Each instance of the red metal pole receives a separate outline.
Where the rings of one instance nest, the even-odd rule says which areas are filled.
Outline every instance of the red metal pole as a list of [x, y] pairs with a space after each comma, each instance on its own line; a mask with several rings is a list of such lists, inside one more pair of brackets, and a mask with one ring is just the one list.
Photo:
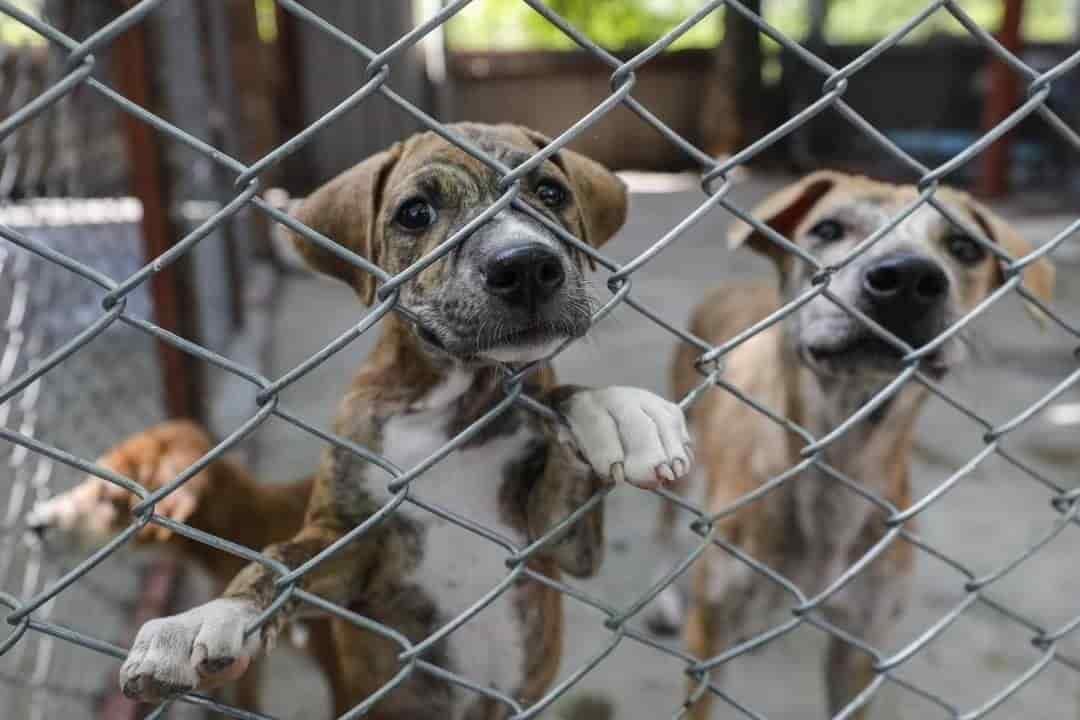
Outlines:
[[[150, 260], [167, 250], [172, 245], [172, 228], [169, 220], [165, 178], [160, 146], [152, 128], [124, 112], [122, 116], [127, 143], [133, 193], [142, 203], [142, 233], [146, 259]], [[143, 107], [153, 109], [153, 100], [146, 29], [140, 23], [117, 38], [113, 45], [111, 59], [118, 89], [125, 97]], [[192, 359], [177, 348], [163, 341], [157, 343], [165, 399], [165, 410], [170, 417], [199, 418], [200, 408], [196, 370]], [[164, 559], [154, 562], [143, 579], [132, 617], [130, 639], [145, 620], [169, 614], [182, 569], [175, 560]], [[191, 298], [184, 302], [178, 268], [173, 264], [150, 278], [154, 322], [160, 327], [181, 335], [188, 335], [184, 307], [191, 307]], [[111, 676], [99, 713], [100, 720], [141, 720], [149, 710], [125, 697]]]
[[[993, 56], [990, 62], [987, 95], [983, 113], [982, 128], [985, 133], [1001, 122], [1018, 106], [1020, 90], [1019, 77], [1003, 60]], [[980, 194], [989, 197], [999, 197], [1008, 193], [1009, 157], [1010, 139], [1007, 134], [987, 148], [983, 156], [980, 176], [977, 189]], [[1021, 30], [1024, 0], [1003, 0], [1003, 17], [998, 39], [1002, 45], [1015, 54], [1021, 50], [1022, 44]]]
[[[152, 128], [129, 114], [124, 113], [122, 119], [128, 143], [133, 192], [142, 204], [142, 233], [148, 261], [169, 249], [172, 244], [172, 229], [169, 219], [165, 180], [159, 144]], [[147, 46], [146, 29], [140, 24], [118, 37], [113, 46], [117, 85], [126, 98], [143, 107], [153, 108]], [[167, 412], [172, 417], [200, 418], [200, 408], [196, 367], [191, 357], [164, 341], [158, 341], [158, 347]], [[188, 335], [189, 325], [184, 308], [193, 307], [192, 298], [186, 297], [177, 266], [173, 264], [149, 278], [155, 322], [161, 328], [183, 336]]]

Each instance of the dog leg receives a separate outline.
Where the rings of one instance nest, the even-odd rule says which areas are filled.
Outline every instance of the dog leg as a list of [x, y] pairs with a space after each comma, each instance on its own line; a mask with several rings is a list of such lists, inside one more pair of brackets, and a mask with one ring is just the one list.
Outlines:
[[[662, 560], [653, 578], [654, 584], [661, 581], [686, 558], [692, 547], [688, 540], [691, 536], [688, 530], [690, 519], [688, 513], [680, 518], [681, 509], [675, 502], [664, 500], [661, 505], [656, 534], [656, 545], [661, 551]], [[645, 619], [647, 627], [655, 634], [661, 636], [677, 636], [683, 628], [686, 618], [688, 597], [690, 593], [689, 582], [692, 570], [688, 569], [661, 591], [647, 609]], [[700, 467], [690, 473], [685, 487], [679, 489], [679, 493], [700, 507], [704, 504], [704, 477]]]
[[[692, 453], [683, 415], [677, 406], [652, 393], [634, 388], [614, 387], [595, 390], [563, 385], [548, 392], [546, 398], [566, 422], [549, 424], [547, 432], [557, 440], [549, 444], [542, 478], [530, 492], [525, 508], [530, 537], [538, 538], [560, 523], [611, 483], [624, 481], [642, 488], [668, 487], [685, 477], [690, 470]], [[593, 510], [562, 531], [561, 536], [544, 550], [567, 572], [578, 577], [592, 576], [598, 569], [603, 557], [603, 506], [599, 503]]]
[[[723, 598], [713, 594], [711, 585], [712, 574], [715, 570], [710, 564], [716, 548], [708, 548], [703, 557], [692, 567], [691, 590], [683, 633], [685, 649], [694, 657], [704, 662], [718, 654], [727, 644], [726, 632], [729, 625], [725, 624]], [[689, 678], [687, 688], [688, 717], [692, 720], [709, 720], [714, 697], [712, 691], [701, 687], [702, 681], [718, 687], [722, 684], [723, 666], [714, 669], [702, 678]]]
[[[677, 636], [683, 628], [687, 616], [688, 584], [687, 580], [692, 570], [688, 569], [663, 588], [646, 610], [645, 622], [650, 631], [659, 636]], [[662, 560], [653, 578], [654, 583], [662, 581], [678, 564], [686, 556], [680, 550], [680, 534], [675, 525], [678, 509], [674, 502], [664, 501], [661, 510], [661, 519], [656, 542], [661, 551]]]
[[[683, 630], [686, 649], [691, 655], [700, 660], [706, 660], [716, 655], [725, 645], [719, 614], [719, 609], [710, 603], [693, 600], [690, 605]], [[702, 691], [701, 683], [706, 682], [719, 688], [722, 684], [722, 668], [715, 668], [701, 680], [690, 678], [687, 684], [687, 703], [689, 710], [687, 717], [691, 720], [710, 720], [713, 702], [713, 692], [707, 688]]]
[[[677, 406], [650, 392], [628, 387], [589, 389], [564, 385], [549, 391], [548, 399], [566, 422], [549, 426], [549, 430], [558, 440], [549, 446], [542, 480], [530, 493], [526, 509], [530, 535], [535, 539], [564, 520], [610, 483], [623, 481], [645, 489], [673, 486], [690, 472], [693, 454], [683, 414]], [[563, 531], [561, 538], [547, 549], [565, 571], [579, 577], [591, 576], [599, 568], [603, 554], [603, 510], [601, 504]]]
[[[911, 550], [908, 544], [894, 544], [884, 555], [854, 579], [843, 592], [836, 605], [827, 605], [824, 610], [827, 620], [882, 653], [886, 652], [890, 630], [902, 613], [905, 603]], [[832, 637], [828, 645], [825, 682], [827, 689], [830, 717], [835, 717], [875, 681], [877, 674], [874, 669], [875, 657], [838, 637]], [[853, 720], [869, 720], [871, 701], [867, 701], [849, 717]]]
[[[826, 668], [826, 679], [830, 717], [834, 717], [839, 713], [867, 687], [873, 682], [875, 676], [873, 657], [852, 645], [834, 637], [829, 641]], [[849, 716], [852, 720], [869, 720], [869, 702]]]
[[352, 707], [349, 699], [336, 646], [334, 642], [331, 620], [321, 618], [314, 618], [306, 621], [308, 633], [306, 651], [322, 670], [327, 680], [336, 718]]
[[[210, 689], [234, 681], [244, 673], [253, 658], [263, 649], [271, 647], [279, 631], [296, 613], [300, 600], [290, 600], [258, 631], [245, 640], [244, 632], [273, 602], [277, 595], [275, 572], [262, 564], [252, 563], [239, 573], [222, 597], [179, 615], [149, 621], [139, 631], [120, 673], [121, 688], [128, 697], [145, 701], [159, 701], [188, 691]], [[375, 563], [376, 541], [350, 543], [306, 574], [297, 584], [298, 588], [338, 604], [347, 604]], [[268, 547], [262, 554], [292, 569], [304, 564], [341, 538], [346, 531], [343, 527], [306, 526], [292, 541]]]

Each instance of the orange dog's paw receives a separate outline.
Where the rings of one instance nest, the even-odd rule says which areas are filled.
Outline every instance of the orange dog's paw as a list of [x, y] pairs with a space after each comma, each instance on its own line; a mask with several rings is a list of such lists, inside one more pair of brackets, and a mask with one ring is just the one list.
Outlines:
[[[128, 438], [98, 459], [98, 465], [133, 480], [151, 492], [167, 484], [208, 452], [214, 445], [206, 432], [190, 421], [174, 421], [158, 425]], [[83, 482], [67, 492], [36, 504], [26, 518], [27, 526], [38, 533], [57, 528], [91, 544], [99, 544], [115, 535], [133, 521], [129, 509], [141, 501], [138, 496], [110, 482], [94, 476], [88, 476]], [[156, 504], [155, 513], [179, 522], [185, 522], [195, 512], [209, 484], [206, 470], [198, 473]], [[171, 530], [150, 523], [137, 533], [137, 539], [144, 542], [163, 542], [171, 536]]]

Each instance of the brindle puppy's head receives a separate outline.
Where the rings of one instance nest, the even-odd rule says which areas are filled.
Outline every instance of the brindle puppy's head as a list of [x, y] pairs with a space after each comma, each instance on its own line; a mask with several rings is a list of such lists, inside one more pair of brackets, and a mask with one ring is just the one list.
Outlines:
[[[934, 195], [969, 229], [959, 229], [934, 208], [925, 204], [870, 248], [834, 274], [829, 287], [834, 294], [915, 349], [929, 343], [999, 286], [1004, 280], [999, 260], [971, 236], [978, 231], [1016, 259], [1033, 249], [1003, 220], [964, 193], [944, 188]], [[919, 194], [914, 187], [893, 185], [824, 170], [810, 175], [770, 197], [753, 214], [817, 258], [825, 266], [838, 265], [860, 243], [911, 204]], [[821, 375], [858, 375], [868, 378], [897, 372], [902, 353], [828, 298], [818, 295], [790, 317], [787, 334], [803, 361]], [[788, 300], [810, 289], [813, 269], [742, 222], [731, 234], [733, 246], [745, 242], [773, 259], [780, 270], [784, 295]], [[1037, 297], [1048, 302], [1053, 292], [1054, 267], [1041, 258], [1023, 270], [1024, 285]], [[924, 367], [940, 376], [963, 358], [963, 345], [952, 338], [925, 359]]]
[[[414, 317], [416, 330], [427, 349], [467, 360], [526, 362], [545, 356], [564, 340], [584, 335], [590, 324], [590, 305], [583, 277], [583, 258], [542, 224], [524, 212], [508, 207], [477, 229], [467, 240], [401, 287], [400, 303]], [[300, 221], [394, 275], [406, 269], [491, 206], [501, 195], [495, 171], [434, 133], [418, 134], [370, 158], [329, 182], [305, 200], [297, 212]], [[519, 197], [544, 216], [592, 246], [601, 246], [625, 221], [627, 198], [624, 183], [602, 166], [579, 154], [563, 149], [524, 178]], [[523, 127], [459, 124], [451, 128], [507, 167], [515, 168], [546, 145], [549, 139]], [[373, 301], [376, 287], [371, 275], [297, 235], [294, 239], [311, 267], [349, 283], [368, 305]]]

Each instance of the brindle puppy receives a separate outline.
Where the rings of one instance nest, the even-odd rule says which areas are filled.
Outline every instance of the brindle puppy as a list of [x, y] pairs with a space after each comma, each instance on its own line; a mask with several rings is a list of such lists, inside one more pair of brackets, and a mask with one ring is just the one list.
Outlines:
[[[332, 622], [345, 690], [336, 707], [339, 714], [391, 683], [402, 670], [400, 636], [412, 643], [435, 637], [420, 659], [480, 686], [530, 704], [543, 694], [556, 673], [562, 638], [561, 596], [544, 584], [521, 575], [473, 619], [457, 627], [452, 621], [509, 577], [505, 557], [548, 531], [606, 484], [623, 479], [642, 488], [671, 484], [687, 473], [690, 463], [685, 425], [678, 407], [642, 390], [620, 387], [595, 390], [557, 385], [549, 367], [532, 376], [527, 392], [554, 408], [563, 421], [553, 422], [517, 405], [415, 481], [406, 500], [345, 543], [343, 538], [397, 498], [386, 490], [391, 477], [383, 468], [337, 446], [327, 451], [317, 472], [304, 526], [291, 540], [265, 548], [264, 555], [292, 569], [319, 558], [296, 586], [393, 629], [393, 636], [365, 630], [335, 617]], [[342, 401], [334, 432], [406, 469], [415, 467], [504, 398], [497, 363], [519, 364], [543, 358], [563, 342], [586, 333], [590, 318], [580, 258], [543, 225], [521, 211], [506, 209], [401, 290], [400, 300], [412, 319], [393, 314], [384, 321], [381, 338]], [[369, 159], [320, 188], [298, 209], [299, 220], [348, 249], [397, 274], [472, 220], [499, 196], [498, 178], [489, 168], [433, 133], [418, 135]], [[254, 563], [238, 573], [221, 598], [177, 616], [150, 621], [141, 629], [121, 670], [120, 685], [130, 697], [153, 701], [227, 682], [242, 674], [254, 656], [269, 646], [288, 619], [318, 609], [294, 595], [249, 639], [243, 633], [280, 595], [274, 571]], [[521, 197], [537, 211], [594, 247], [606, 242], [625, 220], [626, 196], [623, 184], [604, 168], [573, 152], [561, 151], [523, 179]], [[486, 719], [507, 716], [508, 706], [418, 666], [379, 700], [369, 718]], [[602, 514], [598, 506], [530, 561], [531, 570], [550, 577], [594, 574], [603, 556]], [[516, 166], [548, 142], [525, 128], [465, 124], [453, 129], [508, 166]], [[376, 289], [371, 277], [322, 247], [297, 239], [310, 265], [352, 285], [363, 300], [371, 303]], [[431, 511], [435, 507], [488, 529], [482, 538]]]
[[[900, 372], [903, 354], [827, 298], [819, 296], [788, 317], [737, 346], [725, 358], [725, 379], [745, 394], [820, 438], [851, 416]], [[830, 290], [914, 349], [928, 344], [1002, 284], [1004, 278], [997, 260], [966, 231], [957, 229], [932, 207], [924, 206], [861, 255], [834, 274]], [[823, 591], [885, 536], [884, 514], [813, 466], [721, 521], [717, 532], [751, 556], [794, 581], [809, 598]], [[713, 389], [692, 408], [691, 417], [700, 463], [690, 488], [707, 511], [718, 513], [799, 463], [803, 441], [728, 392]], [[818, 172], [777, 193], [753, 212], [757, 218], [828, 265], [838, 265], [855, 247], [916, 199], [918, 190], [830, 172]], [[739, 641], [768, 628], [769, 609], [792, 603], [781, 586], [718, 548], [710, 547], [691, 571], [688, 614], [683, 618], [683, 595], [673, 586], [662, 595], [652, 620], [660, 630], [682, 628], [688, 648], [701, 659], [714, 657]], [[824, 450], [823, 461], [899, 509], [910, 505], [909, 469], [915, 423], [929, 391], [910, 381], [886, 403]], [[739, 224], [732, 232], [733, 245], [747, 244], [775, 260], [781, 282], [734, 285], [716, 290], [696, 310], [690, 327], [697, 336], [719, 346], [812, 288], [810, 268], [746, 224]], [[903, 605], [912, 565], [911, 546], [902, 541], [894, 543], [823, 606], [827, 620], [881, 649]], [[830, 717], [839, 714], [874, 678], [874, 658], [836, 637], [830, 642], [826, 672]], [[963, 193], [944, 189], [935, 195], [974, 232], [979, 231], [1016, 259], [1032, 248], [996, 215]], [[924, 358], [923, 370], [940, 378], [964, 361], [964, 344], [954, 336]], [[676, 397], [683, 397], [701, 381], [694, 365], [699, 351], [684, 344], [672, 366]], [[1024, 269], [1023, 282], [1037, 297], [1049, 301], [1053, 286], [1053, 266], [1041, 258]], [[697, 720], [709, 718], [710, 696], [707, 692], [690, 713]], [[671, 541], [673, 511], [666, 506], [661, 524], [663, 540]], [[866, 705], [851, 717], [866, 718]]]

